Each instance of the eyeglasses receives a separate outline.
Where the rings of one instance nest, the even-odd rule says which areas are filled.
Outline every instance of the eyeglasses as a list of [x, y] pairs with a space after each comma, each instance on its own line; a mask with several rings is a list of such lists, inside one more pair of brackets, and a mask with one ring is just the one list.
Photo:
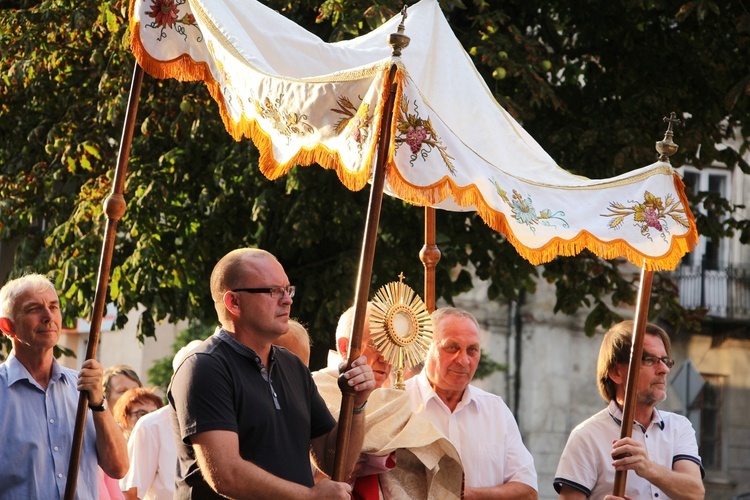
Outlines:
[[641, 359], [643, 366], [652, 366], [657, 365], [660, 360], [663, 363], [670, 369], [675, 365], [675, 360], [667, 356], [662, 357], [658, 357], [654, 355], [648, 354], [644, 354]]
[[231, 290], [232, 292], [259, 293], [268, 293], [273, 298], [278, 300], [283, 298], [285, 293], [291, 298], [295, 297], [296, 287], [291, 285], [280, 287], [250, 288], [240, 288]]
[[139, 410], [133, 411], [129, 411], [128, 410], [127, 415], [131, 417], [135, 416], [137, 420], [151, 412], [141, 409]]

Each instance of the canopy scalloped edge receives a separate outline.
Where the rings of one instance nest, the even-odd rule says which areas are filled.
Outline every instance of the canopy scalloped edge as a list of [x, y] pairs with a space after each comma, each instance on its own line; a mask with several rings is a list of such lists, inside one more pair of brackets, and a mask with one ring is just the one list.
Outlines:
[[[335, 170], [342, 184], [349, 189], [355, 191], [362, 190], [370, 178], [370, 173], [366, 168], [356, 172], [352, 172], [345, 168], [338, 152], [329, 149], [323, 144], [318, 144], [311, 148], [303, 148], [282, 164], [274, 159], [271, 136], [253, 119], [242, 118], [239, 122], [233, 121], [228, 110], [219, 84], [214, 78], [206, 63], [193, 60], [187, 53], [171, 61], [161, 61], [152, 57], [144, 47], [138, 34], [140, 23], [133, 22], [131, 14], [131, 49], [137, 61], [147, 74], [159, 79], [172, 78], [181, 81], [204, 81], [210, 94], [217, 104], [222, 121], [228, 133], [237, 141], [249, 137], [259, 151], [259, 169], [269, 180], [274, 180], [286, 174], [296, 165], [307, 166], [317, 164], [326, 169]], [[371, 163], [375, 155], [377, 143], [373, 141], [368, 156], [368, 162]], [[381, 117], [387, 91], [385, 90], [376, 116]], [[400, 71], [396, 78], [401, 78]]]
[[[404, 180], [393, 165], [389, 165], [388, 182], [400, 199], [415, 205], [424, 206], [423, 200], [427, 197], [430, 201], [427, 205], [434, 205], [450, 196], [454, 197], [457, 203], [462, 206], [474, 206], [482, 219], [488, 226], [504, 235], [520, 255], [534, 265], [544, 264], [559, 256], [575, 256], [586, 248], [603, 259], [614, 259], [623, 257], [633, 264], [651, 271], [675, 270], [683, 255], [690, 252], [698, 243], [698, 235], [694, 225], [694, 217], [691, 212], [686, 215], [691, 221], [691, 230], [682, 236], [673, 236], [670, 249], [661, 256], [650, 256], [640, 252], [623, 239], [603, 241], [587, 231], [582, 230], [572, 239], [553, 238], [540, 248], [532, 248], [525, 245], [515, 236], [505, 215], [491, 208], [476, 189], [462, 189], [446, 177], [439, 183], [427, 189], [421, 186], [416, 188]], [[683, 181], [678, 174], [674, 172], [673, 177], [676, 186], [684, 187]], [[688, 206], [683, 189], [678, 189], [683, 206]]]
[[[521, 150], [521, 171], [547, 165], [554, 167], [553, 176], [567, 182], [561, 192], [584, 190], [590, 195], [599, 184], [607, 188], [629, 186], [638, 181], [667, 173], [673, 179], [671, 192], [660, 197], [637, 185], [644, 197], [644, 202], [633, 200], [633, 189], [627, 195], [628, 207], [619, 202], [610, 202], [609, 214], [599, 213], [600, 217], [610, 217], [609, 229], [620, 230], [627, 216], [635, 219], [626, 237], [604, 239], [585, 229], [567, 231], [565, 236], [539, 236], [545, 226], [557, 229], [571, 229], [567, 220], [574, 216], [564, 211], [536, 210], [532, 204], [531, 189], [538, 189], [537, 199], [546, 199], [550, 186], [499, 170], [493, 170], [478, 182], [459, 182], [455, 175], [454, 159], [440, 143], [439, 134], [448, 135], [451, 131], [440, 114], [421, 92], [399, 59], [386, 58], [366, 68], [347, 72], [346, 78], [368, 80], [373, 97], [361, 99], [359, 106], [352, 105], [346, 122], [348, 133], [359, 132], [370, 135], [358, 143], [361, 152], [354, 169], [340, 151], [320, 142], [310, 142], [286, 152], [282, 160], [276, 160], [280, 149], [275, 146], [273, 137], [278, 138], [279, 123], [262, 126], [243, 105], [229, 86], [230, 76], [222, 66], [231, 62], [215, 60], [211, 63], [225, 81], [217, 81], [208, 63], [196, 60], [186, 53], [167, 60], [154, 58], [144, 46], [140, 36], [141, 26], [132, 12], [138, 0], [131, 0], [131, 51], [145, 71], [156, 78], [173, 78], [184, 81], [204, 81], [217, 104], [226, 129], [236, 141], [248, 136], [260, 151], [259, 168], [267, 178], [275, 179], [285, 174], [296, 165], [308, 166], [316, 163], [325, 168], [334, 170], [343, 184], [350, 190], [362, 189], [369, 179], [376, 154], [377, 142], [374, 131], [379, 130], [388, 91], [385, 87], [385, 74], [392, 63], [398, 65], [396, 76], [398, 93], [395, 105], [393, 119], [387, 176], [387, 190], [410, 204], [458, 210], [475, 210], [490, 227], [502, 233], [523, 257], [535, 265], [547, 262], [559, 255], [572, 256], [586, 248], [604, 259], [624, 257], [632, 263], [648, 270], [670, 270], [675, 268], [684, 254], [694, 248], [698, 240], [694, 218], [688, 206], [682, 181], [668, 164], [656, 164], [612, 180], [593, 181], [568, 174], [558, 167], [510, 116], [500, 115], [511, 125], [508, 140], [514, 148], [519, 145], [532, 151]], [[433, 151], [439, 151], [451, 175], [436, 176], [434, 165], [429, 166], [435, 182], [416, 184], [406, 177], [423, 167], [415, 168], [418, 158], [413, 149], [410, 164], [403, 171], [398, 168], [397, 151], [400, 146], [400, 161], [410, 158], [405, 127], [418, 125], [431, 131]], [[639, 246], [630, 241], [637, 232], [653, 243], [652, 230], [659, 235], [660, 253], [643, 251], [650, 243]], [[476, 156], [461, 164], [486, 161], [462, 140], [456, 141]], [[409, 102], [417, 110], [432, 113], [424, 119], [410, 115]], [[254, 101], [255, 111], [266, 105], [274, 112], [273, 103], [264, 102], [258, 96]], [[369, 119], [367, 127], [349, 129], [353, 120]], [[672, 234], [667, 227], [667, 220], [684, 233]], [[413, 86], [417, 92], [405, 97], [404, 86]], [[298, 84], [301, 80], [277, 78], [283, 83]], [[286, 121], [301, 119], [298, 113], [286, 115]], [[487, 182], [495, 184], [496, 194], [487, 190]], [[653, 221], [653, 206], [662, 218]], [[525, 231], [524, 240], [513, 230]], [[497, 197], [492, 204], [487, 199], [488, 194]], [[227, 102], [240, 107], [239, 111], [228, 106]], [[368, 102], [376, 110], [368, 114]], [[608, 199], [623, 199], [620, 193]], [[498, 181], [495, 174], [508, 176]]]

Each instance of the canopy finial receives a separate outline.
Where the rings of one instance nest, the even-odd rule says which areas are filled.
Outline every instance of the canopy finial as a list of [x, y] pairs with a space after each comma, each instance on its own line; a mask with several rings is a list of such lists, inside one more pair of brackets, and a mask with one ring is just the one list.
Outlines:
[[405, 30], [405, 21], [407, 17], [407, 5], [404, 3], [401, 13], [402, 19], [397, 29], [397, 33], [391, 33], [388, 38], [388, 43], [393, 48], [392, 57], [401, 57], [401, 51], [409, 45], [410, 39], [409, 37], [403, 34]]
[[664, 122], [668, 123], [668, 127], [665, 133], [663, 140], [657, 141], [655, 147], [659, 155], [659, 161], [663, 161], [669, 163], [669, 157], [673, 155], [678, 150], [679, 146], [672, 141], [673, 133], [673, 125], [677, 124], [681, 124], [681, 120], [676, 117], [676, 112], [671, 112], [669, 116], [662, 118]]

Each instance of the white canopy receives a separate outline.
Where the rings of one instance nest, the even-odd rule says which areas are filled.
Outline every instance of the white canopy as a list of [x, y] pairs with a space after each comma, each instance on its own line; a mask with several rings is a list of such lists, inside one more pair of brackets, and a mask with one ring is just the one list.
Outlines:
[[411, 41], [400, 58], [393, 58], [386, 37], [396, 31], [402, 16], [397, 16], [367, 35], [337, 43], [326, 43], [278, 13], [253, 0], [190, 0], [178, 5], [172, 0], [131, 0], [132, 49], [140, 65], [154, 77], [204, 81], [218, 104], [227, 130], [236, 140], [249, 136], [261, 152], [260, 168], [268, 178], [277, 178], [296, 165], [318, 164], [335, 171], [349, 189], [361, 189], [371, 176], [387, 89], [384, 84], [390, 65], [397, 64], [398, 95], [392, 128], [385, 191], [413, 204], [452, 210], [476, 210], [487, 224], [504, 234], [522, 256], [537, 265], [559, 255], [573, 255], [586, 248], [604, 258], [623, 257], [650, 270], [671, 269], [697, 244], [697, 232], [678, 176], [667, 162], [657, 162], [612, 179], [592, 180], [565, 172], [497, 102], [451, 30], [436, 0], [423, 0], [409, 8], [404, 31]]

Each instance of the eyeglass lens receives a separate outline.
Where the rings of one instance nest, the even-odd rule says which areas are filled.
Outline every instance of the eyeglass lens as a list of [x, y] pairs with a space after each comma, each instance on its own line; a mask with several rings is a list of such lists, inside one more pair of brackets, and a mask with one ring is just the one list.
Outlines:
[[272, 298], [279, 299], [283, 298], [285, 292], [292, 298], [294, 297], [296, 290], [296, 286], [291, 285], [284, 287], [275, 287], [271, 288], [270, 294]]
[[670, 369], [674, 366], [675, 362], [672, 358], [666, 356], [662, 357], [659, 357], [652, 355], [645, 354], [642, 358], [642, 363], [647, 366], [652, 366], [656, 364], [660, 361], [666, 365]]

